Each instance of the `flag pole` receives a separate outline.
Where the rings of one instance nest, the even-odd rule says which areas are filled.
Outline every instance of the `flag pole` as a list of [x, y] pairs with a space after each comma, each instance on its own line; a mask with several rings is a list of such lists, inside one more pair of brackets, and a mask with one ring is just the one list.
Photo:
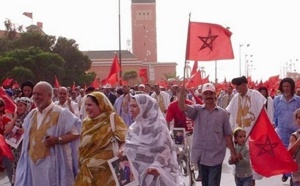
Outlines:
[[185, 59], [184, 66], [184, 71], [183, 82], [183, 86], [185, 86], [186, 71], [187, 60], [187, 56], [189, 49], [189, 36], [190, 24], [191, 12], [189, 13], [188, 28], [187, 38], [186, 49]]
[[119, 85], [123, 86], [122, 85], [122, 80], [121, 82], [122, 76], [122, 67], [121, 63], [122, 65], [121, 52], [121, 19], [120, 8], [121, 10], [120, 5], [120, 0], [118, 2], [119, 5], [118, 12], [119, 24], [118, 22], [119, 26], [119, 60], [120, 68], [120, 72], [118, 76], [119, 76], [118, 81], [119, 79]]
[[217, 60], [215, 60], [215, 84], [219, 83], [218, 82], [217, 75]]

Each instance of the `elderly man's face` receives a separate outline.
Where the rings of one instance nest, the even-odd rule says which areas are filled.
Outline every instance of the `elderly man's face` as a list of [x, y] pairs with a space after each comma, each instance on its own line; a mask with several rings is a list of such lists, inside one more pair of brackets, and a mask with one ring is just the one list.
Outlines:
[[236, 89], [237, 92], [242, 96], [246, 95], [248, 88], [246, 83], [242, 83], [241, 85], [235, 85]]

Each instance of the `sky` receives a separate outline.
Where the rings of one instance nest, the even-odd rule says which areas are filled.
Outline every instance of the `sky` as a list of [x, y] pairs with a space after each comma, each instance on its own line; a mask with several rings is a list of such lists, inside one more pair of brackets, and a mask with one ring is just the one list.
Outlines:
[[[174, 62], [178, 64], [176, 70], [178, 76], [183, 77], [183, 69], [185, 61], [185, 53], [189, 14], [191, 12], [191, 21], [212, 23], [228, 27], [232, 33], [231, 40], [235, 58], [231, 60], [223, 60], [204, 62], [198, 62], [199, 68], [203, 68], [211, 81], [215, 81], [216, 73], [219, 83], [225, 79], [229, 81], [233, 78], [242, 75], [251, 75], [252, 80], [265, 81], [271, 76], [279, 75], [283, 77], [285, 71], [299, 71], [300, 51], [300, 30], [299, 21], [300, 13], [297, 0], [284, 1], [278, 0], [209, 0], [156, 0], [157, 22], [157, 46], [158, 62]], [[0, 7], [0, 29], [5, 30], [4, 21], [9, 18], [12, 23], [26, 27], [37, 22], [43, 22], [43, 29], [46, 34], [58, 37], [62, 36], [76, 41], [81, 51], [92, 50], [119, 50], [119, 0], [89, 0], [85, 1], [75, 0], [11, 0], [3, 1]], [[131, 0], [120, 0], [121, 34], [121, 50], [131, 50], [131, 45], [127, 42], [131, 40]], [[23, 12], [33, 12], [33, 20], [23, 15]]]

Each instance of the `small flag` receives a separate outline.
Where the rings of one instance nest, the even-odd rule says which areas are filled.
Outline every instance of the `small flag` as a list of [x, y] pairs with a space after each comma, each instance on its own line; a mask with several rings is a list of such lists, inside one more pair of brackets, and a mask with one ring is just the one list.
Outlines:
[[16, 107], [16, 105], [13, 100], [5, 91], [1, 86], [0, 88], [0, 98], [2, 98], [5, 102], [5, 108], [8, 113], [15, 113]]
[[10, 87], [12, 84], [14, 80], [11, 78], [12, 79], [8, 78], [7, 78], [2, 82], [2, 86], [5, 87]]
[[60, 86], [59, 82], [56, 75], [55, 74], [54, 87], [55, 88], [59, 88]]
[[198, 66], [198, 62], [196, 61], [194, 61], [194, 64], [191, 72], [191, 76], [193, 76], [196, 72], [197, 74]]
[[139, 76], [142, 80], [142, 83], [147, 84], [148, 82], [148, 76], [147, 69], [146, 68], [143, 68], [139, 69]]
[[106, 83], [110, 83], [112, 85], [116, 84], [117, 82], [118, 84], [119, 79], [118, 77], [121, 70], [120, 65], [118, 61], [118, 58], [116, 54], [114, 57], [110, 71], [106, 79]]
[[33, 16], [32, 12], [25, 12], [22, 14], [32, 19], [33, 17]]
[[0, 134], [0, 155], [3, 156], [4, 156], [11, 160], [14, 160], [14, 157], [10, 148], [6, 142], [5, 141], [5, 137], [4, 139], [3, 135]]
[[194, 74], [192, 76], [189, 80], [187, 86], [189, 88], [194, 87], [198, 87], [198, 86], [203, 84], [201, 75], [200, 70], [196, 70], [198, 71]]
[[73, 81], [72, 90], [73, 91], [75, 91], [76, 87], [75, 81]]
[[17, 81], [16, 80], [12, 86], [13, 89], [19, 89], [20, 87]]
[[90, 86], [96, 88], [94, 89], [99, 89], [100, 87], [100, 79], [97, 77], [96, 76], [93, 82], [92, 82]]

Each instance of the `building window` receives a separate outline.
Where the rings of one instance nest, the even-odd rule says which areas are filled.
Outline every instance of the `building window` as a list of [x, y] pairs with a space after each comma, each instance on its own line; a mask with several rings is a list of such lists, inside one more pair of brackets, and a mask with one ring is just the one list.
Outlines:
[[152, 11], [146, 10], [140, 10], [136, 12], [136, 20], [153, 20], [152, 15]]

